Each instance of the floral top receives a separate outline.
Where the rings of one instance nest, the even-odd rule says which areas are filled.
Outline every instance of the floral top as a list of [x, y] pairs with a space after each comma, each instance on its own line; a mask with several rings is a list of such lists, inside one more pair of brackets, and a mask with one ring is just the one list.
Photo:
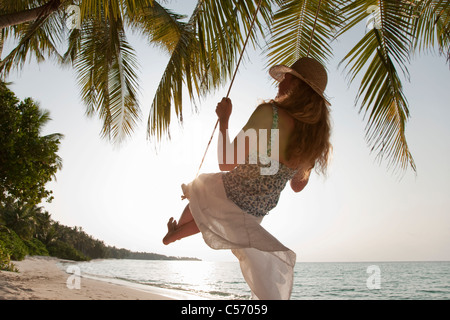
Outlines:
[[[286, 184], [294, 176], [297, 171], [273, 159], [268, 158], [268, 156], [259, 156], [260, 162], [257, 162], [258, 158], [256, 154], [251, 154], [246, 164], [240, 164], [230, 171], [223, 174], [222, 178], [227, 197], [245, 212], [257, 216], [264, 216], [277, 205], [280, 195]], [[268, 165], [263, 165], [261, 162], [267, 163], [276, 161], [276, 170], [268, 174], [261, 174], [262, 167], [267, 169]], [[272, 129], [278, 129], [278, 108], [273, 104], [273, 120]], [[268, 147], [268, 155], [271, 155], [271, 144], [269, 140]]]

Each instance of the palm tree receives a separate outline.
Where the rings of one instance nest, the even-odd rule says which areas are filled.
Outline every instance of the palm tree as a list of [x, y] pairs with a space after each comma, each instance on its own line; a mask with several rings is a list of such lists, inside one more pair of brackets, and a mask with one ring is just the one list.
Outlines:
[[[18, 38], [18, 44], [0, 63], [0, 67], [5, 77], [14, 67], [21, 67], [26, 59], [30, 54], [35, 56], [39, 62], [50, 56], [57, 57], [62, 64], [71, 63], [77, 72], [82, 97], [87, 107], [87, 115], [98, 114], [104, 123], [102, 134], [113, 140], [119, 141], [129, 134], [139, 118], [139, 108], [137, 97], [138, 80], [136, 75], [137, 65], [134, 52], [126, 40], [125, 31], [125, 21], [129, 21], [131, 16], [136, 15], [152, 4], [151, 0], [118, 1], [98, 0], [82, 0], [78, 1], [58, 0], [35, 1], [29, 0], [1, 0], [0, 7], [5, 14], [0, 15], [0, 26], [4, 20], [8, 20], [10, 24], [1, 31], [3, 42], [9, 37]], [[81, 9], [81, 22], [80, 29], [67, 30], [65, 23], [67, 18], [66, 9], [70, 4], [78, 4]], [[56, 48], [66, 37], [68, 32], [68, 51], [63, 55], [58, 52]], [[38, 17], [31, 17], [29, 21], [20, 20], [19, 16], [23, 18], [32, 10]], [[14, 16], [17, 24], [11, 24]]]
[[[377, 6], [379, 13], [379, 27], [369, 31], [363, 37], [346, 56], [343, 61], [348, 69], [351, 81], [359, 74], [363, 75], [357, 98], [361, 102], [360, 111], [367, 117], [366, 136], [367, 141], [380, 159], [385, 158], [389, 159], [388, 165], [405, 169], [408, 165], [415, 171], [416, 167], [408, 146], [405, 132], [406, 122], [410, 116], [409, 105], [403, 91], [402, 83], [399, 72], [409, 79], [408, 66], [412, 53], [436, 48], [449, 59], [450, 49], [450, 23], [449, 19], [450, 7], [450, 1], [435, 0], [415, 1], [402, 1], [384, 0], [385, 1], [356, 1], [343, 8], [344, 13], [353, 24], [359, 22], [363, 16], [369, 2]], [[342, 32], [347, 31], [353, 25], [343, 28]]]
[[5, 13], [0, 16], [0, 29], [21, 24], [38, 20], [40, 18], [47, 17], [54, 12], [60, 8], [62, 0], [51, 0], [41, 3], [44, 1], [35, 1], [33, 2], [39, 6], [28, 9], [29, 1], [0, 1], [0, 7]]
[[[62, 64], [71, 64], [77, 72], [81, 96], [87, 108], [87, 115], [98, 115], [103, 121], [102, 136], [119, 143], [132, 132], [140, 118], [140, 109], [137, 95], [138, 91], [137, 62], [135, 52], [127, 40], [126, 31], [130, 29], [146, 36], [153, 43], [165, 48], [170, 55], [169, 62], [156, 93], [149, 119], [149, 132], [160, 137], [167, 131], [173, 100], [176, 114], [182, 121], [182, 89], [185, 84], [191, 97], [205, 93], [221, 84], [231, 73], [245, 34], [249, 28], [250, 19], [255, 10], [255, 1], [224, 1], [200, 0], [188, 22], [182, 21], [185, 17], [174, 13], [153, 0], [12, 0], [1, 0], [0, 27], [5, 27], [1, 32], [0, 43], [11, 37], [18, 39], [18, 44], [0, 63], [0, 69], [4, 77], [14, 68], [20, 68], [31, 53], [41, 62], [48, 56], [57, 57]], [[68, 30], [65, 25], [67, 5], [79, 4], [81, 15], [81, 27]], [[261, 15], [268, 24], [270, 18], [271, 0], [263, 0]], [[56, 49], [64, 38], [68, 38], [67, 51], [62, 55]], [[252, 32], [252, 39], [256, 40], [256, 33]]]
[[[138, 87], [136, 55], [127, 40], [125, 30], [130, 29], [144, 34], [151, 43], [164, 48], [170, 57], [154, 97], [148, 121], [148, 135], [160, 138], [168, 133], [172, 112], [182, 121], [183, 108], [182, 93], [186, 88], [192, 101], [229, 81], [246, 35], [249, 31], [253, 44], [258, 44], [258, 39], [267, 40], [268, 65], [281, 63], [290, 64], [298, 58], [309, 55], [325, 63], [333, 56], [332, 41], [368, 19], [370, 6], [376, 6], [378, 15], [377, 27], [367, 31], [342, 61], [351, 82], [362, 76], [356, 101], [367, 122], [366, 138], [369, 145], [381, 160], [387, 159], [389, 167], [415, 170], [415, 164], [406, 140], [405, 129], [409, 114], [409, 106], [403, 91], [401, 74], [407, 77], [410, 54], [436, 48], [450, 60], [450, 24], [449, 20], [450, 0], [232, 0], [228, 1], [199, 0], [188, 20], [161, 5], [162, 1], [144, 0], [81, 0], [75, 1], [1, 0], [0, 7], [6, 14], [41, 7], [52, 2], [52, 10], [59, 4], [55, 12], [48, 9], [34, 21], [8, 27], [2, 30], [0, 41], [10, 36], [19, 37], [19, 45], [0, 63], [4, 76], [13, 67], [21, 66], [30, 51], [41, 61], [48, 55], [58, 56], [62, 62], [72, 64], [77, 72], [81, 94], [90, 115], [97, 115], [104, 121], [103, 136], [118, 142], [131, 133], [140, 117], [140, 110], [137, 98]], [[65, 37], [64, 10], [69, 3], [79, 5], [81, 9], [81, 28], [70, 30], [67, 53], [60, 55], [55, 48]], [[250, 21], [260, 1], [261, 11], [256, 20], [256, 28], [250, 31]], [[270, 39], [265, 39], [264, 34], [271, 34]], [[0, 14], [0, 26], [4, 19]]]
[[43, 243], [46, 244], [50, 242], [51, 238], [51, 227], [52, 223], [51, 216], [47, 211], [38, 210], [40, 211], [36, 212], [35, 219], [36, 222], [35, 237]]
[[4, 206], [0, 208], [0, 215], [4, 221], [4, 225], [14, 231], [20, 238], [28, 240], [32, 238], [35, 232], [36, 226], [36, 217], [38, 213], [40, 213], [42, 208], [37, 206], [22, 205], [15, 201], [8, 199]]
[[[176, 15], [164, 15], [164, 19], [161, 23], [153, 24], [151, 33], [157, 36], [152, 40], [160, 43], [170, 53], [170, 58], [155, 95], [151, 108], [151, 112], [148, 122], [148, 132], [150, 136], [156, 135], [160, 139], [168, 130], [171, 117], [172, 101], [177, 118], [182, 122], [182, 94], [183, 86], [187, 87], [191, 100], [200, 97], [226, 83], [232, 75], [247, 35], [255, 45], [258, 35], [263, 36], [265, 32], [264, 25], [270, 25], [271, 19], [271, 6], [279, 1], [260, 0], [254, 1], [225, 1], [201, 0], [198, 1], [188, 22], [182, 22]], [[256, 20], [256, 28], [250, 28], [252, 19], [257, 9], [257, 4], [260, 4], [260, 14]]]
[[[360, 111], [367, 117], [366, 140], [379, 159], [388, 161], [388, 167], [404, 171], [408, 166], [415, 171], [416, 167], [407, 143], [405, 129], [410, 114], [407, 100], [404, 94], [400, 72], [408, 78], [408, 65], [410, 56], [415, 52], [420, 52], [435, 48], [450, 60], [450, 0], [426, 0], [422, 1], [394, 0], [360, 0], [352, 1], [304, 0], [302, 1], [285, 1], [275, 16], [274, 29], [275, 33], [271, 40], [268, 53], [272, 58], [270, 63], [288, 63], [306, 54], [303, 48], [307, 47], [308, 34], [302, 31], [311, 27], [314, 15], [314, 8], [319, 8], [317, 26], [311, 49], [311, 56], [327, 61], [331, 52], [329, 43], [362, 22], [367, 21], [372, 7], [376, 10], [377, 24], [363, 35], [361, 40], [348, 53], [342, 61], [349, 75], [350, 82], [355, 81], [358, 75], [362, 77], [356, 99]], [[342, 24], [337, 26], [328, 20], [333, 17], [333, 12], [338, 15], [339, 20], [343, 19]], [[286, 37], [295, 45], [285, 46]]]

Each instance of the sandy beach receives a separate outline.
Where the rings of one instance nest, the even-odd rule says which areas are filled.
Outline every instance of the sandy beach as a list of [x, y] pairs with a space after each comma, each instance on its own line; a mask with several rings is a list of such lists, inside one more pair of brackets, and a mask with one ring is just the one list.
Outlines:
[[173, 298], [167, 295], [162, 295], [148, 291], [108, 282], [80, 277], [76, 280], [76, 274], [71, 274], [66, 272], [58, 265], [62, 260], [50, 257], [27, 257], [22, 261], [13, 261], [20, 272], [12, 272], [0, 271], [0, 299], [7, 300], [172, 300]]

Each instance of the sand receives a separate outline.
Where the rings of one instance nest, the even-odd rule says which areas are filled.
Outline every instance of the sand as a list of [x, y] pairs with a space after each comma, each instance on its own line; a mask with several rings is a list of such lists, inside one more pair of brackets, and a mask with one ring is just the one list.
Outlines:
[[166, 295], [158, 294], [150, 291], [83, 277], [79, 277], [74, 273], [66, 273], [59, 263], [63, 260], [50, 257], [27, 257], [22, 261], [17, 261], [13, 262], [19, 270], [19, 273], [13, 272], [0, 271], [0, 299], [7, 300], [170, 300], [175, 298]]

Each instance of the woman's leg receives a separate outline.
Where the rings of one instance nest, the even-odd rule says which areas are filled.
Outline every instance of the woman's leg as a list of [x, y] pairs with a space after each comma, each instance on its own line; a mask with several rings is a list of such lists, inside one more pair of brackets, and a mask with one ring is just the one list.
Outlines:
[[180, 226], [189, 222], [193, 220], [193, 217], [189, 207], [189, 205], [187, 205], [183, 211], [182, 215], [180, 217], [177, 225]]
[[168, 231], [166, 235], [163, 239], [163, 243], [166, 245], [171, 243], [175, 241], [195, 234], [200, 232], [194, 220], [190, 211], [189, 206], [186, 206], [179, 220], [178, 225], [173, 218], [170, 218], [168, 224]]

